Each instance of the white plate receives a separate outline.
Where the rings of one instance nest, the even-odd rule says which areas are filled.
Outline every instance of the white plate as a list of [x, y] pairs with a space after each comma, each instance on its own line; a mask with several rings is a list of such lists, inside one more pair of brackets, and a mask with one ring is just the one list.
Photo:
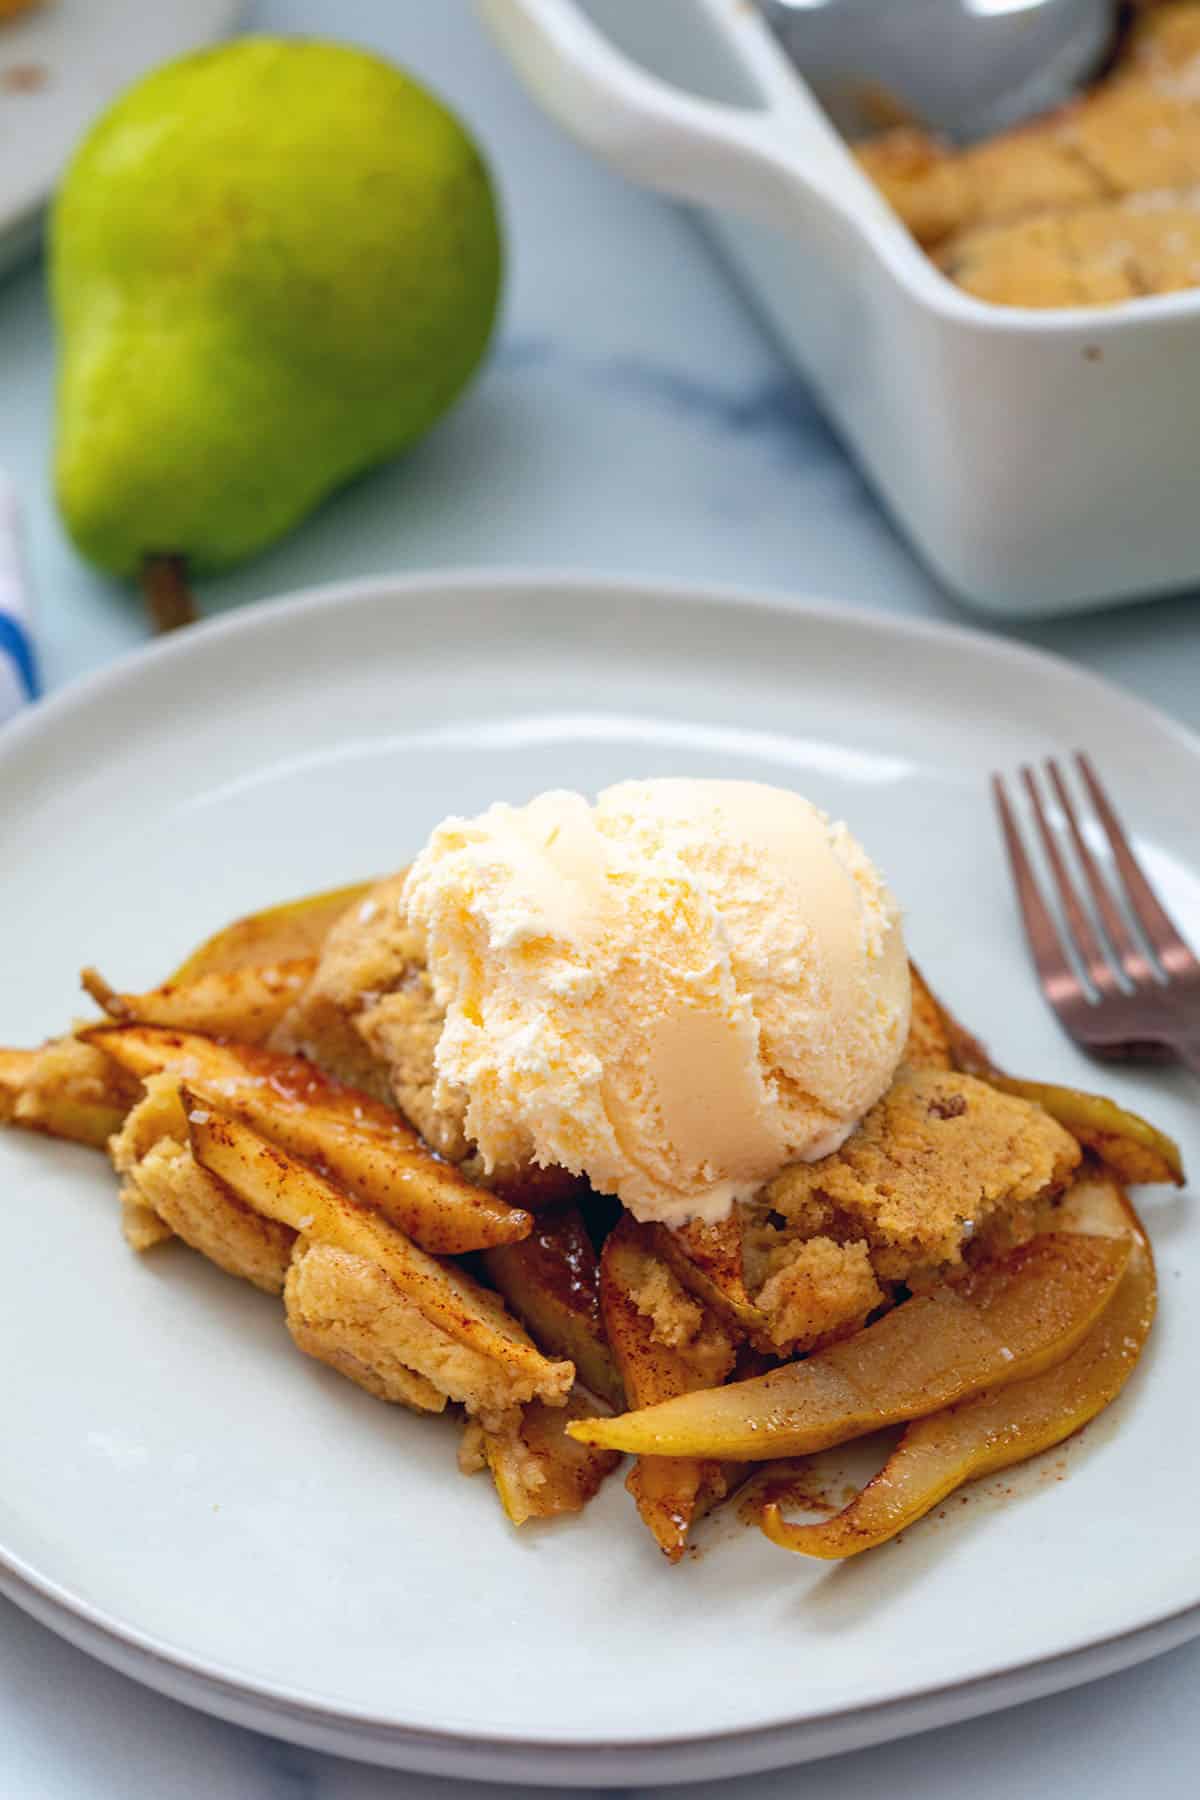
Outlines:
[[153, 66], [219, 36], [233, 27], [241, 0], [50, 0], [35, 12], [0, 25], [0, 270], [15, 261], [36, 243], [40, 214], [74, 145], [91, 119], [122, 89]]
[[[635, 1522], [619, 1480], [576, 1522], [515, 1534], [485, 1481], [456, 1475], [454, 1428], [386, 1408], [291, 1350], [277, 1304], [178, 1248], [139, 1262], [120, 1241], [111, 1174], [94, 1154], [9, 1133], [0, 1138], [6, 1299], [0, 1311], [0, 1587], [54, 1629], [161, 1690], [279, 1735], [405, 1767], [523, 1781], [633, 1782], [733, 1773], [825, 1753], [978, 1712], [1113, 1669], [1200, 1630], [1200, 1549], [1190, 1503], [1200, 1484], [1193, 1392], [1200, 1354], [1197, 1224], [1185, 1199], [1155, 1190], [1145, 1205], [1160, 1258], [1164, 1303], [1152, 1350], [1117, 1408], [1072, 1448], [842, 1569], [790, 1558], [728, 1518], [711, 1521], [698, 1559], [669, 1570]], [[936, 984], [1010, 1067], [1097, 1081], [1047, 1019], [1027, 969], [983, 782], [987, 769], [1084, 742], [1094, 747], [1171, 907], [1200, 937], [1199, 744], [1153, 711], [1064, 664], [971, 634], [822, 609], [585, 580], [445, 575], [331, 589], [194, 630], [56, 698], [0, 739], [0, 939], [6, 946], [0, 1041], [35, 1041], [79, 1010], [73, 972], [89, 961], [128, 986], [153, 982], [201, 935], [245, 908], [401, 864], [442, 814], [564, 783], [588, 789], [636, 773], [720, 773], [791, 783], [852, 822], [906, 899], [913, 949]], [[1200, 1151], [1194, 1088], [1182, 1074], [1119, 1071], [1099, 1080]]]

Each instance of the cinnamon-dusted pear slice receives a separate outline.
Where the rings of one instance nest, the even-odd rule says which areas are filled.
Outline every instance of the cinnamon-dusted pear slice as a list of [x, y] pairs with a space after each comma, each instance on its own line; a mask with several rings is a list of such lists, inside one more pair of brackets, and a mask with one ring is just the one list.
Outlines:
[[[655, 1250], [655, 1237], [651, 1229], [625, 1214], [606, 1239], [601, 1258], [600, 1294], [604, 1324], [630, 1403], [643, 1407], [722, 1382], [733, 1366], [735, 1351], [729, 1332], [693, 1297], [687, 1294]], [[640, 1456], [626, 1483], [644, 1522], [671, 1563], [682, 1557], [701, 1496], [719, 1474], [710, 1462], [694, 1457]]]
[[[200, 1166], [225, 1184], [251, 1209], [317, 1242], [368, 1260], [384, 1271], [405, 1301], [450, 1344], [458, 1344], [489, 1368], [490, 1390], [474, 1379], [468, 1391], [450, 1391], [450, 1397], [489, 1409], [539, 1398], [555, 1402], [566, 1399], [575, 1373], [570, 1362], [551, 1362], [540, 1353], [497, 1298], [455, 1264], [426, 1254], [392, 1223], [354, 1201], [311, 1168], [258, 1135], [240, 1119], [221, 1110], [210, 1092], [185, 1082], [181, 1086], [192, 1152]], [[440, 1345], [434, 1367], [411, 1363], [419, 1372], [440, 1385], [446, 1357]]]
[[137, 1098], [139, 1088], [99, 1052], [74, 1037], [53, 1040], [36, 1050], [0, 1049], [0, 1122], [103, 1150], [111, 1136], [119, 1132], [129, 1108]]
[[[483, 1259], [487, 1276], [545, 1353], [574, 1362], [580, 1382], [612, 1408], [625, 1406], [625, 1392], [601, 1321], [599, 1265], [578, 1205], [562, 1202], [537, 1216], [530, 1234], [521, 1241], [487, 1250]], [[514, 1183], [508, 1194], [515, 1202], [523, 1195], [520, 1183]]]
[[620, 1462], [620, 1454], [580, 1444], [565, 1433], [568, 1420], [591, 1417], [597, 1410], [586, 1394], [576, 1387], [562, 1408], [534, 1401], [493, 1425], [481, 1428], [480, 1447], [507, 1518], [515, 1525], [581, 1511]]
[[318, 955], [332, 926], [352, 904], [362, 904], [375, 882], [358, 883], [301, 897], [239, 918], [203, 942], [185, 960], [171, 977], [174, 982], [192, 982], [205, 975], [230, 973], [249, 967], [263, 966]]
[[116, 992], [93, 967], [81, 972], [81, 985], [112, 1020], [124, 1023], [139, 1023], [196, 1032], [255, 1045], [266, 1040], [310, 979], [316, 966], [316, 957], [303, 957], [281, 962], [202, 974], [193, 980], [170, 982], [141, 994]]
[[[120, 1128], [134, 1093], [124, 1084], [115, 1099], [98, 1092], [94, 1074], [95, 1052], [87, 1052], [76, 1071], [60, 1048], [75, 1041], [66, 1037], [34, 1051], [0, 1049], [0, 1121], [101, 1149]], [[351, 904], [363, 902], [374, 883], [366, 882], [307, 896], [241, 918], [206, 940], [189, 956], [166, 987], [175, 989], [182, 1008], [182, 990], [207, 977], [271, 968], [287, 970], [316, 957], [333, 923]], [[216, 1034], [246, 1038], [247, 994], [243, 989], [238, 1028], [228, 1010], [229, 991], [214, 987], [188, 998], [218, 1010], [210, 1025], [200, 1026], [200, 1010], [185, 1022], [180, 1015], [170, 1019], [155, 1007], [156, 1023], [187, 1023], [189, 1029], [212, 1029]], [[102, 981], [94, 995], [108, 1011], [107, 999], [128, 1001], [138, 1017], [136, 1001], [164, 1001], [164, 989], [147, 996], [117, 996]]]
[[173, 1072], [217, 1090], [222, 1105], [290, 1153], [316, 1161], [356, 1197], [372, 1205], [434, 1255], [457, 1254], [527, 1237], [533, 1216], [467, 1181], [458, 1171], [434, 1156], [398, 1113], [358, 1091], [333, 1081], [305, 1060], [249, 1046], [221, 1043], [199, 1034], [131, 1024], [92, 1028], [85, 1037], [125, 1070], [143, 1079], [158, 1072]]
[[1152, 1253], [1141, 1224], [1111, 1179], [1092, 1181], [1080, 1228], [1111, 1230], [1128, 1237], [1132, 1246], [1126, 1270], [1111, 1300], [1080, 1346], [1065, 1360], [1039, 1376], [981, 1395], [912, 1423], [882, 1470], [841, 1513], [815, 1524], [791, 1524], [783, 1519], [778, 1504], [764, 1507], [759, 1521], [766, 1536], [786, 1549], [825, 1559], [842, 1559], [877, 1546], [918, 1520], [963, 1483], [1019, 1463], [1065, 1440], [1110, 1404], [1128, 1380], [1148, 1337], [1156, 1308], [1156, 1284]]
[[1112, 1295], [1130, 1257], [1127, 1241], [1053, 1233], [1038, 1237], [1001, 1260], [980, 1266], [960, 1282], [917, 1296], [849, 1339], [753, 1380], [673, 1399], [614, 1419], [580, 1423], [569, 1428], [580, 1440], [637, 1453], [757, 1460], [807, 1454], [950, 1405], [984, 1389], [1034, 1375], [1064, 1359], [1077, 1347]]

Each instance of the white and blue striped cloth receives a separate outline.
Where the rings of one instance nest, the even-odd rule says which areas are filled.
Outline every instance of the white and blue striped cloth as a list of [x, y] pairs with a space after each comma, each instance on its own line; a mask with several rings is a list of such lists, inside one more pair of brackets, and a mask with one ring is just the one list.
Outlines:
[[31, 632], [29, 593], [22, 551], [20, 514], [16, 494], [8, 478], [0, 470], [0, 725], [38, 696], [39, 686]]

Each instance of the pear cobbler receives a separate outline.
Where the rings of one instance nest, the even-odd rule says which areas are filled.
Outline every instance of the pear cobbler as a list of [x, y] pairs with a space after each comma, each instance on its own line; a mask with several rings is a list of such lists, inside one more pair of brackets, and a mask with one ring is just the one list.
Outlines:
[[960, 151], [922, 128], [899, 128], [858, 146], [860, 161], [917, 239], [955, 283], [984, 301], [1030, 307], [1099, 305], [1200, 286], [1200, 6], [1192, 0], [1143, 7], [1114, 70], [1090, 91], [1055, 113]]
[[[1124, 1185], [1183, 1179], [1175, 1144], [1109, 1100], [1006, 1076], [938, 1003], [908, 960], [896, 900], [851, 833], [793, 793], [752, 783], [681, 780], [626, 781], [591, 800], [563, 790], [440, 824], [405, 873], [252, 914], [211, 938], [160, 988], [120, 993], [89, 968], [83, 984], [105, 1015], [34, 1051], [0, 1051], [0, 1118], [107, 1150], [119, 1177], [124, 1236], [136, 1251], [165, 1256], [178, 1240], [281, 1300], [294, 1343], [383, 1400], [458, 1420], [460, 1468], [487, 1472], [513, 1524], [580, 1511], [628, 1453], [628, 1488], [655, 1542], [675, 1562], [701, 1516], [756, 1475], [745, 1506], [778, 1545], [837, 1559], [888, 1540], [965, 1481], [1058, 1444], [1114, 1399], [1137, 1360], [1155, 1314], [1154, 1262]], [[763, 1468], [896, 1426], [882, 1470], [840, 1512], [809, 1522], [785, 1520]]]

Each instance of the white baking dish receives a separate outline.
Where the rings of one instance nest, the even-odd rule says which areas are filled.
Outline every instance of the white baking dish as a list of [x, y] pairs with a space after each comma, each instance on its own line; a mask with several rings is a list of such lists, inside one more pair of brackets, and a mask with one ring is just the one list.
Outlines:
[[533, 92], [563, 128], [630, 178], [700, 207], [890, 509], [939, 576], [966, 601], [1000, 614], [1054, 614], [1200, 582], [1200, 293], [1148, 298], [1109, 308], [1042, 311], [996, 307], [970, 298], [936, 271], [868, 182], [748, 0], [478, 0], [482, 15]]

